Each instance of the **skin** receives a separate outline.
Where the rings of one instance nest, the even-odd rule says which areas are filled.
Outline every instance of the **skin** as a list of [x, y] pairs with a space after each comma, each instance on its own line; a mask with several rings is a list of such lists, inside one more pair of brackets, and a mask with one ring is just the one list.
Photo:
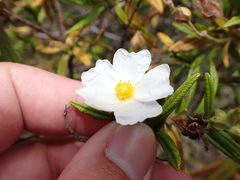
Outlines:
[[[129, 179], [128, 174], [107, 157], [105, 151], [109, 144], [109, 138], [113, 136], [119, 128], [124, 130], [128, 127], [123, 127], [115, 123], [104, 120], [97, 120], [81, 113], [72, 108], [69, 109], [67, 117], [69, 123], [76, 133], [91, 138], [85, 143], [76, 140], [71, 136], [66, 136], [71, 133], [65, 128], [63, 117], [64, 106], [71, 100], [83, 102], [83, 100], [74, 93], [76, 89], [83, 87], [81, 82], [62, 77], [55, 74], [32, 67], [13, 63], [6, 63], [2, 62], [0, 65], [0, 97], [1, 101], [0, 106], [0, 124], [1, 122], [0, 130], [1, 134], [0, 139], [0, 179], [46, 179], [93, 179], [111, 179], [122, 180]], [[176, 171], [170, 166], [157, 161], [153, 158], [149, 162], [149, 172], [145, 179], [182, 179], [186, 180], [192, 178], [180, 171]], [[37, 134], [42, 135], [41, 138], [33, 139], [13, 145], [13, 144], [20, 136], [24, 130]], [[153, 147], [148, 147], [149, 153], [156, 154], [156, 148], [150, 131], [145, 137], [151, 139], [146, 141], [152, 143]], [[132, 125], [130, 128], [136, 128]], [[135, 125], [138, 126], [146, 126], [144, 125]]]

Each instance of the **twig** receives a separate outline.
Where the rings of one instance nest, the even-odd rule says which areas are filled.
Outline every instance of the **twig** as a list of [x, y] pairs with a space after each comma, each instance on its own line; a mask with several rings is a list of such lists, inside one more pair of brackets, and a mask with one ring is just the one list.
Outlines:
[[37, 138], [39, 138], [39, 135], [38, 135], [34, 134], [36, 135], [32, 135], [30, 136], [25, 138], [21, 138], [21, 137], [15, 142], [13, 143], [15, 144], [20, 143], [26, 141], [30, 139]]
[[75, 132], [70, 126], [68, 123], [66, 118], [68, 109], [72, 106], [69, 106], [65, 105], [64, 114], [63, 112], [64, 117], [64, 121], [66, 125], [66, 129], [68, 129], [69, 130], [71, 134], [73, 134], [75, 138], [83, 142], [85, 142], [89, 139], [86, 137], [81, 136], [76, 133]]
[[188, 25], [193, 29], [195, 33], [201, 37], [204, 37], [208, 39], [216, 42], [219, 43], [225, 42], [229, 40], [229, 38], [225, 38], [219, 39], [213, 37], [208, 34], [206, 30], [205, 30], [201, 32], [198, 31], [195, 27], [190, 20], [189, 18], [188, 23]]
[[73, 79], [73, 66], [72, 63], [73, 65], [73, 60], [75, 56], [73, 55], [72, 54], [69, 58], [68, 63], [69, 77], [69, 78]]
[[62, 40], [58, 37], [54, 35], [50, 32], [44, 29], [36, 24], [35, 24], [32, 22], [22, 18], [19, 16], [4, 8], [3, 7], [3, 11], [7, 14], [6, 15], [10, 16], [11, 21], [18, 21], [23, 23], [31, 27], [37, 31], [42, 32], [46, 34], [52, 39], [57, 40], [63, 42], [63, 40]]
[[52, 3], [53, 8], [56, 14], [57, 14], [56, 19], [60, 32], [61, 36], [61, 39], [64, 39], [65, 30], [64, 26], [64, 22], [63, 17], [61, 6], [58, 0], [53, 0]]
[[224, 45], [223, 43], [215, 44], [217, 43], [207, 46], [200, 50], [197, 54], [193, 56], [193, 60], [194, 59], [200, 56], [206, 52], [215, 48], [216, 47], [220, 47]]
[[124, 30], [123, 34], [122, 38], [123, 37], [121, 42], [120, 47], [123, 47], [125, 41], [125, 37], [127, 33], [127, 31], [131, 23], [135, 13], [139, 7], [141, 3], [142, 0], [139, 0], [136, 6], [136, 7], [132, 13], [127, 25]]

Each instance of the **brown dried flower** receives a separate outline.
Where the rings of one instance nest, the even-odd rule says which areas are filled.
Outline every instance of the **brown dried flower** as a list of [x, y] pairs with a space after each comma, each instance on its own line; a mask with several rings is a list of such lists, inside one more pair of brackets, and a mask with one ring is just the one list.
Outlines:
[[198, 4], [198, 8], [202, 11], [201, 12], [204, 18], [211, 19], [220, 19], [224, 18], [223, 15], [219, 2], [218, 2], [214, 0], [198, 0], [199, 6]]
[[203, 136], [205, 132], [207, 129], [208, 121], [204, 120], [203, 118], [203, 114], [201, 113], [202, 114], [197, 114], [192, 117], [194, 118], [189, 117], [185, 120], [181, 119], [175, 120], [174, 121], [178, 127], [181, 131], [181, 132], [184, 136], [188, 136], [191, 139], [196, 140], [194, 139], [202, 140], [205, 146], [205, 149], [207, 152], [208, 148], [208, 144], [204, 137]]

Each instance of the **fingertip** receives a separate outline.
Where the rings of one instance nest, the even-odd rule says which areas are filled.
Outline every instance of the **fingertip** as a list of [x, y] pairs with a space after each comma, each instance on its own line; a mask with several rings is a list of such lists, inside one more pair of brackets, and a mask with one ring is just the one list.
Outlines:
[[154, 167], [152, 172], [152, 176], [151, 180], [175, 180], [173, 179], [182, 180], [195, 180], [192, 177], [182, 171], [181, 170], [177, 171], [171, 166], [168, 164], [163, 163], [156, 160], [154, 164]]
[[[78, 134], [83, 136], [90, 137], [100, 129], [110, 122], [109, 120], [99, 120], [92, 117], [88, 115], [84, 114], [75, 108], [74, 107], [70, 107], [68, 110], [66, 118], [67, 121], [73, 130]], [[68, 133], [69, 135], [69, 131], [67, 129]]]

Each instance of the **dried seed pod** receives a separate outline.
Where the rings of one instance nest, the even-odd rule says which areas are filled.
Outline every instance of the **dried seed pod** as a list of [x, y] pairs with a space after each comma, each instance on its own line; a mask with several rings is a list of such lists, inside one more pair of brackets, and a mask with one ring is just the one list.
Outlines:
[[176, 22], [181, 23], [185, 23], [190, 19], [192, 14], [191, 13], [191, 12], [188, 8], [184, 7], [177, 7], [174, 12], [175, 12], [175, 18]]
[[218, 2], [214, 0], [198, 0], [198, 7], [201, 11], [202, 14], [204, 18], [211, 19], [222, 19], [224, 18], [223, 15], [219, 2]]
[[208, 144], [206, 140], [205, 140], [203, 136], [207, 129], [208, 121], [204, 120], [203, 118], [203, 114], [201, 113], [202, 114], [197, 114], [192, 117], [194, 118], [189, 117], [185, 120], [181, 119], [174, 120], [174, 121], [178, 127], [181, 131], [181, 133], [185, 136], [189, 137], [191, 139], [196, 140], [202, 140], [205, 146], [205, 149], [207, 152], [208, 148]]

